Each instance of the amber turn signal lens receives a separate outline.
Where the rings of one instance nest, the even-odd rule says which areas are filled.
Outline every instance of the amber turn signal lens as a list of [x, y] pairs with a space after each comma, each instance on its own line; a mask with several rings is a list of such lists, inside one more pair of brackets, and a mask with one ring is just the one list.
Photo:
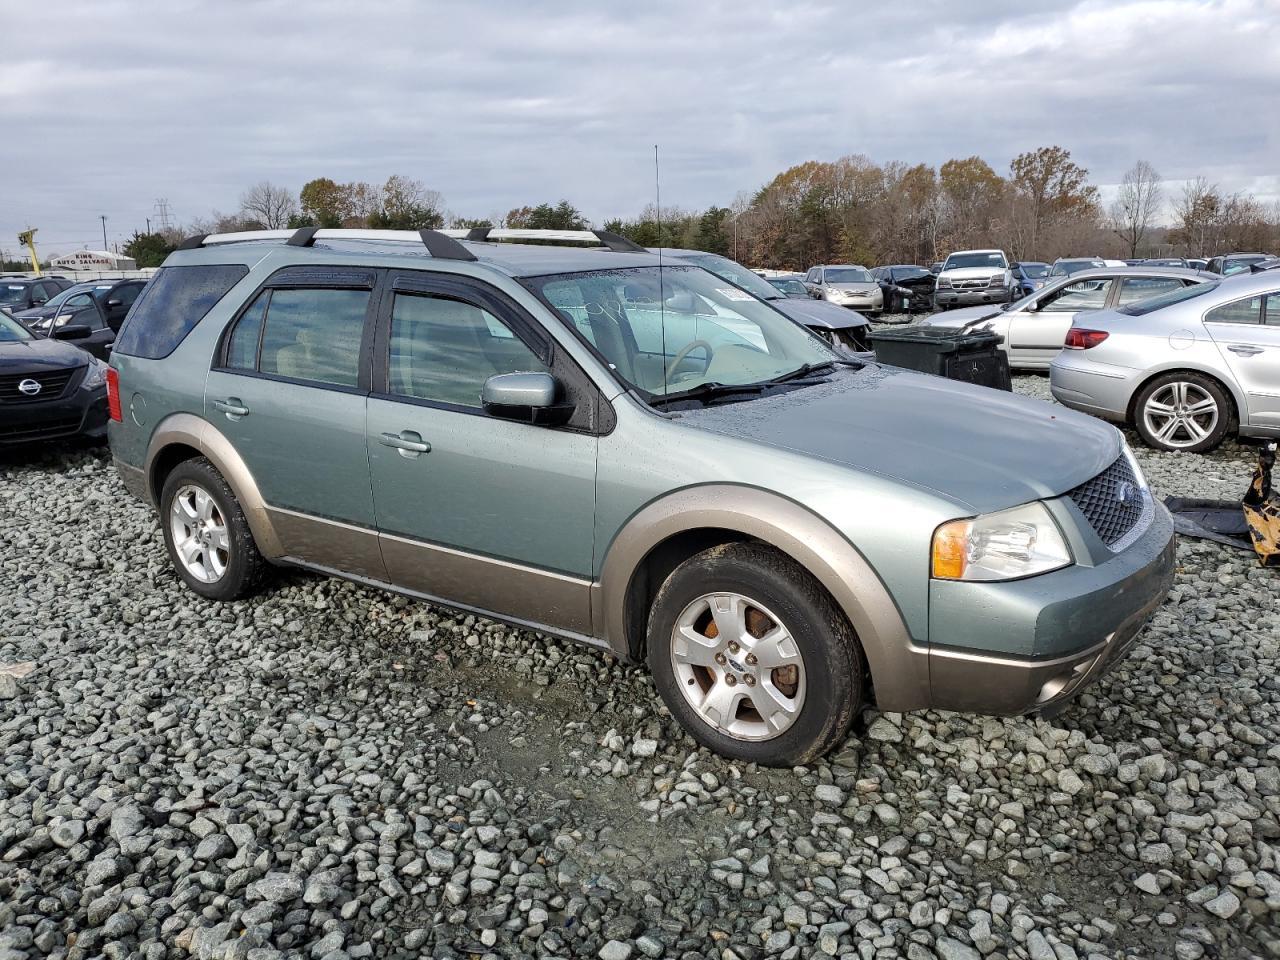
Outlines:
[[932, 574], [933, 578], [958, 580], [963, 578], [965, 574], [967, 545], [972, 523], [968, 520], [958, 520], [944, 524], [938, 528], [934, 535], [932, 553]]

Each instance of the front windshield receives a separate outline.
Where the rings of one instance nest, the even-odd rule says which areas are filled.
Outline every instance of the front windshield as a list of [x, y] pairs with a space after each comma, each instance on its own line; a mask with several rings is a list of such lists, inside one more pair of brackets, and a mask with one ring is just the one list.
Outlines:
[[682, 256], [682, 260], [695, 263], [719, 277], [745, 290], [760, 299], [767, 300], [781, 299], [779, 292], [760, 276], [732, 260], [715, 254], [699, 254], [691, 256]]
[[1022, 263], [1020, 267], [1022, 274], [1029, 279], [1045, 279], [1049, 274], [1049, 266], [1046, 264], [1032, 263]]
[[848, 267], [846, 268], [829, 268], [824, 271], [824, 279], [826, 283], [858, 283], [873, 282], [869, 271], [861, 267]]
[[1007, 263], [1003, 253], [997, 251], [993, 252], [983, 252], [954, 254], [948, 257], [943, 268], [945, 270], [972, 268], [1005, 268]]
[[23, 284], [0, 284], [0, 303], [21, 303], [25, 302], [27, 285]]
[[798, 280], [790, 279], [785, 280], [775, 280], [769, 281], [773, 286], [784, 293], [791, 294], [806, 294], [804, 284]]
[[1050, 276], [1067, 276], [1083, 270], [1101, 268], [1105, 264], [1095, 260], [1065, 260], [1054, 263]]
[[892, 268], [892, 275], [895, 280], [908, 280], [924, 278], [931, 276], [930, 272], [921, 267], [905, 266], [907, 267], [896, 267]]
[[1232, 258], [1224, 261], [1223, 275], [1227, 276], [1246, 271], [1252, 264], [1261, 262], [1267, 258], [1263, 255]]
[[838, 360], [831, 349], [768, 305], [709, 272], [691, 265], [604, 270], [530, 278], [523, 282], [557, 311], [564, 322], [595, 350], [622, 380], [652, 398], [679, 393], [708, 384], [736, 385], [760, 383], [814, 365]]
[[1143, 316], [1168, 306], [1210, 293], [1221, 285], [1221, 281], [1216, 280], [1184, 287], [1126, 305], [1118, 308], [1117, 312], [1132, 316]]
[[21, 342], [33, 339], [32, 334], [6, 311], [0, 310], [0, 342]]

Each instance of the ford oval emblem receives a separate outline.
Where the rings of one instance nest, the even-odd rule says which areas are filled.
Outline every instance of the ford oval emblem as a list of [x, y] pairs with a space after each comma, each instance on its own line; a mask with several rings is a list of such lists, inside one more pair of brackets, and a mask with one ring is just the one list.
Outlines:
[[18, 385], [18, 390], [25, 395], [30, 396], [34, 396], [40, 393], [42, 389], [42, 385], [37, 381], [33, 379], [24, 379]]
[[1128, 481], [1123, 481], [1117, 485], [1115, 493], [1115, 500], [1122, 505], [1127, 505], [1133, 502], [1137, 497], [1138, 492], [1134, 484]]

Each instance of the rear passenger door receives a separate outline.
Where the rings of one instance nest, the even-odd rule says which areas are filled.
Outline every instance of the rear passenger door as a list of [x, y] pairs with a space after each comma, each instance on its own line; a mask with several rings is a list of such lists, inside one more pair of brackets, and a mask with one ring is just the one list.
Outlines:
[[1008, 349], [1011, 363], [1035, 367], [1047, 367], [1063, 348], [1066, 335], [1076, 315], [1081, 312], [1104, 309], [1114, 280], [1107, 278], [1093, 278], [1070, 283], [1053, 294], [1041, 298], [1035, 311], [1020, 310], [1011, 317]]
[[[384, 559], [393, 583], [429, 596], [568, 632], [589, 635], [598, 411], [601, 401], [593, 387], [534, 318], [495, 288], [470, 278], [405, 270], [384, 297], [374, 354], [374, 389], [369, 401], [367, 446]], [[481, 407], [481, 390], [487, 377], [512, 372], [553, 372], [577, 409], [569, 425], [554, 428], [492, 417]]]
[[205, 387], [205, 419], [229, 439], [246, 463], [266, 503], [287, 557], [377, 580], [387, 580], [377, 539], [365, 441], [366, 399], [369, 391], [372, 327], [378, 271], [346, 268], [292, 267], [274, 273], [223, 334]]
[[1247, 297], [1209, 310], [1204, 317], [1205, 325], [1246, 396], [1248, 408], [1247, 420], [1251, 426], [1280, 427], [1280, 291]]

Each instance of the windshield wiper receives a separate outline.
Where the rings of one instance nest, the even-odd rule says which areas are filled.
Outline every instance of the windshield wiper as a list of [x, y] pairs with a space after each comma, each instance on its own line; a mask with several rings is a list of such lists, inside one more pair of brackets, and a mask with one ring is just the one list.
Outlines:
[[836, 361], [825, 361], [818, 363], [806, 363], [795, 370], [777, 376], [764, 382], [770, 384], [782, 383], [802, 379], [812, 375], [831, 371], [836, 366]]
[[731, 385], [715, 382], [705, 382], [689, 389], [654, 397], [650, 402], [651, 406], [664, 406], [670, 403], [689, 400], [706, 400], [739, 394], [757, 394], [763, 391], [767, 384], [757, 383]]

